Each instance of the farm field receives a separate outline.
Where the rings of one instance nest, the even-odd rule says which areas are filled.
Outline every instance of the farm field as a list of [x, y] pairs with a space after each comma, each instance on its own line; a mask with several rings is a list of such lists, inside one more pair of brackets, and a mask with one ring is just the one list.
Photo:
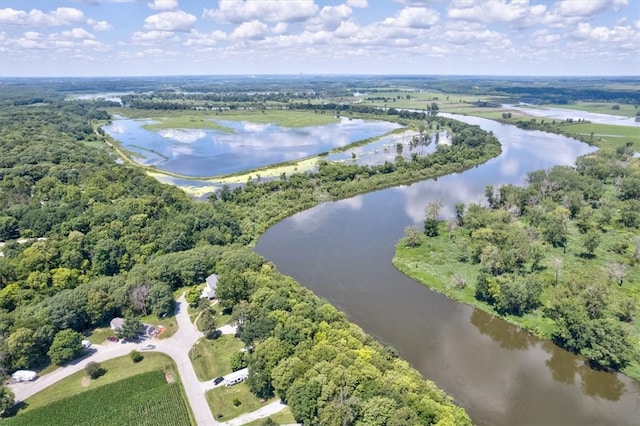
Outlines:
[[166, 355], [155, 352], [148, 352], [143, 354], [145, 359], [138, 363], [133, 363], [129, 356], [120, 357], [99, 363], [106, 373], [97, 379], [90, 380], [83, 369], [49, 387], [44, 392], [40, 392], [25, 401], [19, 412], [21, 414], [46, 406], [60, 400], [93, 390], [100, 387], [124, 380], [133, 376], [154, 371], [171, 371], [175, 378], [177, 373], [171, 359]]
[[48, 405], [3, 421], [4, 424], [12, 426], [18, 425], [83, 426], [119, 425], [126, 426], [165, 425], [188, 426], [193, 424], [178, 382], [168, 384], [163, 371], [152, 371], [109, 384], [87, 392], [60, 400]]

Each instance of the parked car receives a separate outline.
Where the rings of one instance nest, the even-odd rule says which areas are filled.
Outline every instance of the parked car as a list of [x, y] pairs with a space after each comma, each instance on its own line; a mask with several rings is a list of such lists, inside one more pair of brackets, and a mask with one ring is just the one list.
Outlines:
[[141, 347], [141, 350], [151, 350], [155, 349], [155, 346], [151, 344], [146, 344]]
[[218, 377], [214, 379], [214, 385], [217, 385], [224, 381], [224, 377], [220, 376], [222, 377]]

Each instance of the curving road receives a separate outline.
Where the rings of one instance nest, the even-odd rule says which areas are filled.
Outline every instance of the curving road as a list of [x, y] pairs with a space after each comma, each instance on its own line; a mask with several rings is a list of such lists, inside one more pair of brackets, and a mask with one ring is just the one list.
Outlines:
[[[154, 339], [155, 351], [161, 352], [171, 357], [176, 365], [197, 425], [202, 426], [235, 426], [268, 416], [281, 410], [286, 406], [277, 401], [252, 413], [248, 413], [225, 423], [218, 422], [214, 419], [205, 397], [206, 390], [210, 389], [209, 381], [200, 382], [196, 375], [189, 357], [189, 352], [199, 339], [203, 337], [203, 333], [198, 331], [189, 318], [184, 294], [176, 301], [175, 314], [178, 325], [178, 329], [174, 335], [162, 340]], [[84, 368], [89, 361], [100, 362], [129, 354], [133, 350], [140, 349], [140, 345], [136, 343], [108, 343], [101, 345], [92, 345], [93, 352], [84, 357], [41, 377], [37, 381], [13, 384], [9, 385], [15, 395], [15, 402], [18, 403], [41, 391], [62, 379]], [[231, 326], [226, 326], [219, 329], [225, 334], [235, 334], [235, 328]]]

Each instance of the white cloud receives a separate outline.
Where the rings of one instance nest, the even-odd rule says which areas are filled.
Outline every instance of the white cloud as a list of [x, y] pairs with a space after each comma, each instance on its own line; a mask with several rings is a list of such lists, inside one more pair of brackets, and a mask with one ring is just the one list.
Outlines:
[[236, 28], [230, 35], [230, 38], [235, 39], [241, 39], [260, 40], [265, 38], [270, 32], [268, 26], [262, 22], [257, 20], [252, 21], [243, 23]]
[[586, 39], [598, 42], [608, 43], [613, 42], [618, 43], [635, 40], [636, 41], [640, 40], [639, 33], [629, 26], [616, 26], [612, 28], [608, 28], [603, 26], [592, 27], [589, 23], [580, 23], [577, 29], [573, 34], [574, 37], [582, 39]]
[[615, 11], [628, 4], [628, 0], [563, 0], [557, 3], [556, 7], [559, 14], [564, 17], [589, 17], [594, 15], [611, 9]]
[[474, 42], [494, 42], [503, 39], [505, 36], [497, 32], [486, 29], [482, 30], [475, 28], [464, 28], [462, 29], [452, 29], [448, 30], [443, 34], [446, 40], [453, 44], [466, 44]]
[[385, 19], [384, 23], [388, 25], [393, 26], [412, 28], [428, 28], [434, 25], [438, 22], [439, 18], [438, 12], [432, 9], [421, 7], [408, 7], [401, 10], [392, 18]]
[[196, 22], [196, 17], [183, 11], [176, 11], [164, 12], [147, 17], [144, 22], [144, 28], [148, 30], [169, 31], [189, 31]]
[[288, 28], [288, 24], [284, 22], [279, 22], [271, 29], [272, 33], [277, 34], [285, 34]]
[[347, 0], [346, 3], [347, 6], [354, 8], [366, 8], [368, 7], [368, 3], [367, 0]]
[[176, 54], [175, 52], [169, 51], [165, 49], [153, 48], [149, 49], [147, 49], [142, 51], [136, 52], [135, 57], [141, 58], [152, 57], [156, 57], [175, 56]]
[[48, 26], [58, 26], [71, 25], [85, 21], [85, 17], [83, 12], [74, 8], [62, 7], [48, 13], [45, 13], [37, 9], [33, 9], [28, 12], [21, 10], [17, 10], [10, 8], [0, 9], [0, 24], [43, 27]]
[[95, 36], [84, 29], [82, 28], [74, 28], [71, 30], [63, 31], [61, 34], [62, 36], [67, 38], [84, 39], [93, 39], [96, 37]]
[[142, 32], [135, 32], [132, 36], [132, 42], [136, 44], [147, 44], [165, 40], [172, 38], [174, 36], [174, 32], [166, 31], [160, 31], [152, 30], [154, 31]]
[[106, 21], [96, 21], [90, 18], [87, 20], [87, 24], [91, 25], [94, 30], [95, 31], [102, 32], [110, 30], [113, 27]]
[[286, 1], [272, 0], [220, 0], [218, 9], [205, 9], [203, 13], [204, 16], [219, 22], [227, 22], [237, 24], [253, 20], [260, 20], [268, 22], [300, 22], [315, 16], [318, 11], [318, 7], [313, 0], [290, 0]]
[[178, 0], [155, 0], [152, 2], [147, 3], [147, 5], [150, 9], [157, 10], [173, 10], [178, 8]]
[[[524, 19], [532, 12], [528, 0], [482, 0], [480, 1], [468, 0], [466, 1], [457, 1], [451, 3], [447, 13], [449, 18], [465, 20], [473, 22], [493, 23], [494, 22], [512, 22]], [[547, 9], [544, 5], [535, 5], [535, 13], [539, 13]]]
[[187, 40], [183, 44], [190, 47], [208, 47], [213, 46], [218, 44], [218, 41], [226, 40], [228, 36], [224, 32], [217, 30], [210, 33], [201, 33], [196, 30], [192, 30], [189, 34]]
[[309, 20], [306, 28], [312, 31], [317, 30], [325, 30], [332, 31], [338, 28], [342, 22], [352, 16], [352, 9], [344, 4], [337, 6], [326, 6], [322, 8], [319, 15]]

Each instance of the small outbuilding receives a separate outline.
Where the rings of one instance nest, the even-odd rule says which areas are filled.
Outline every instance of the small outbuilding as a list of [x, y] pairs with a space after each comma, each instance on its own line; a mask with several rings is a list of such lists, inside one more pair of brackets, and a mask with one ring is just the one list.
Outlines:
[[113, 318], [110, 322], [110, 328], [115, 331], [117, 331], [123, 326], [125, 321], [124, 320], [123, 318], [115, 317], [117, 318]]
[[247, 367], [242, 369], [234, 372], [224, 377], [223, 385], [227, 386], [231, 386], [242, 382], [248, 378], [248, 374], [249, 372]]
[[202, 298], [206, 298], [210, 300], [216, 297], [216, 292], [218, 281], [218, 277], [216, 274], [212, 274], [206, 278], [206, 283], [201, 295]]
[[15, 382], [19, 382], [32, 381], [36, 379], [37, 375], [38, 374], [34, 371], [26, 370], [18, 370], [12, 374], [12, 381]]

